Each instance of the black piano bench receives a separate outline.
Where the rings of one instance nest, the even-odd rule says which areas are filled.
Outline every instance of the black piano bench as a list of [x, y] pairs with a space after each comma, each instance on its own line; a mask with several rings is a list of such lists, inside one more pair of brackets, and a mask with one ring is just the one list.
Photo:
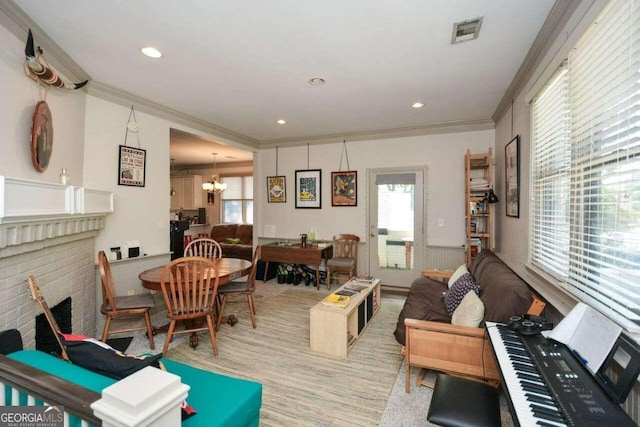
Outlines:
[[501, 425], [501, 421], [498, 390], [492, 386], [475, 381], [452, 376], [442, 373], [437, 376], [427, 417], [429, 422], [445, 427], [465, 427], [469, 426], [480, 427], [492, 427]]

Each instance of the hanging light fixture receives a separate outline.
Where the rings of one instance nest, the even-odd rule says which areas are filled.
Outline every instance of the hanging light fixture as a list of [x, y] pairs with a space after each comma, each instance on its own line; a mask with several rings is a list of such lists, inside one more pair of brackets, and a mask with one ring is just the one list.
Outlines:
[[216, 173], [216, 159], [217, 153], [212, 153], [214, 157], [213, 172], [211, 181], [203, 183], [202, 186], [203, 190], [209, 193], [214, 193], [218, 194], [226, 190], [227, 186], [227, 183], [222, 183], [218, 181], [218, 177]]

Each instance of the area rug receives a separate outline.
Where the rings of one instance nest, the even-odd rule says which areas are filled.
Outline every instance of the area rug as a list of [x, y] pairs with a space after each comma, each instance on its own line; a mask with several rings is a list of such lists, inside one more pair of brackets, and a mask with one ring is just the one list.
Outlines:
[[219, 356], [214, 358], [207, 334], [200, 334], [200, 344], [194, 351], [186, 342], [169, 350], [167, 358], [218, 373], [260, 382], [263, 386], [263, 403], [261, 411], [261, 426], [374, 426], [378, 424], [396, 378], [402, 359], [399, 345], [392, 335], [403, 300], [382, 298], [381, 308], [364, 332], [347, 358], [341, 359], [310, 351], [309, 345], [309, 309], [329, 293], [326, 289], [317, 290], [310, 287], [296, 287], [268, 282], [256, 290], [257, 329], [252, 329], [245, 299], [242, 303], [228, 304], [225, 313], [237, 313], [239, 321], [234, 327], [223, 324], [217, 334]]
[[[397, 374], [396, 380], [386, 406], [379, 423], [379, 427], [428, 427], [437, 426], [427, 421], [427, 417], [433, 390], [425, 386], [417, 386], [416, 382], [420, 368], [416, 367], [412, 367], [410, 373], [411, 388], [409, 395], [405, 391], [405, 370], [404, 360]], [[501, 427], [513, 427], [514, 423], [508, 408], [507, 401], [501, 389], [500, 393]], [[436, 377], [436, 371], [428, 371], [425, 379], [434, 384]]]

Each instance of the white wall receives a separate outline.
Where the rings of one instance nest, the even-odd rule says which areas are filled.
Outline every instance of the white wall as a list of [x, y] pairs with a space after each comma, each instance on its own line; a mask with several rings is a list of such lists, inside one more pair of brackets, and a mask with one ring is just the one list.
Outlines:
[[[136, 240], [140, 242], [142, 253], [154, 254], [169, 251], [169, 128], [171, 124], [167, 121], [136, 111], [136, 118], [139, 125], [140, 147], [146, 151], [145, 187], [118, 186], [118, 171], [119, 145], [124, 145], [124, 137], [130, 109], [88, 95], [87, 100], [85, 146], [85, 186], [114, 192], [114, 213], [106, 218], [105, 229], [98, 237], [96, 243], [96, 251], [103, 250], [109, 253], [109, 247], [120, 246], [124, 249], [127, 241]], [[139, 147], [135, 134], [129, 133], [127, 139], [127, 146]]]
[[[330, 239], [336, 233], [354, 233], [367, 240], [367, 170], [390, 167], [427, 166], [426, 200], [427, 208], [426, 245], [458, 246], [464, 244], [464, 155], [468, 147], [473, 152], [483, 152], [494, 145], [495, 134], [493, 130], [453, 133], [378, 140], [347, 142], [350, 170], [356, 170], [358, 181], [358, 198], [356, 207], [331, 207], [330, 172], [339, 170], [341, 154], [343, 147], [342, 142], [309, 147], [309, 165], [307, 165], [307, 146], [278, 148], [278, 175], [286, 175], [287, 203], [267, 203], [266, 177], [275, 175], [276, 149], [264, 149], [258, 153], [254, 171], [256, 192], [254, 202], [258, 213], [254, 236], [264, 236], [264, 225], [275, 225], [277, 237], [295, 238], [301, 233], [307, 232], [313, 227], [318, 239]], [[322, 209], [295, 209], [295, 169], [322, 169]], [[442, 218], [446, 221], [443, 227], [437, 226], [437, 218]], [[342, 159], [342, 170], [346, 171], [346, 160]]]
[[20, 40], [5, 28], [0, 25], [0, 92], [2, 100], [0, 104], [0, 175], [50, 182], [57, 182], [62, 168], [67, 168], [71, 177], [71, 184], [82, 187], [83, 167], [85, 94], [81, 91], [74, 91], [55, 89], [49, 90], [45, 95], [52, 114], [54, 135], [53, 140], [53, 149], [48, 168], [42, 173], [36, 171], [32, 164], [30, 148], [30, 135], [32, 124], [32, 118], [36, 103], [40, 101], [45, 94], [39, 90], [37, 84], [25, 75], [23, 69], [25, 40]]

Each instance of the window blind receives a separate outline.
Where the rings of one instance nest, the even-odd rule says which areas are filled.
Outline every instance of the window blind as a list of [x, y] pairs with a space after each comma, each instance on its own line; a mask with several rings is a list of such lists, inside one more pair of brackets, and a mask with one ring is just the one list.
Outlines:
[[530, 252], [531, 262], [558, 279], [560, 286], [613, 319], [640, 341], [640, 1], [612, 0], [570, 53], [567, 65], [560, 70], [534, 100], [532, 106], [532, 186]]
[[531, 191], [532, 199], [530, 217], [530, 255], [532, 263], [561, 279], [566, 278], [569, 261], [569, 204], [570, 156], [571, 152], [570, 139], [570, 119], [567, 69], [564, 65], [551, 79], [549, 83], [534, 100], [532, 106], [532, 168]]
[[565, 283], [567, 289], [601, 310], [636, 334], [640, 333], [640, 51], [640, 9], [638, 1], [611, 1], [569, 55], [570, 88], [572, 111], [572, 144], [570, 200], [571, 227], [569, 275]]

